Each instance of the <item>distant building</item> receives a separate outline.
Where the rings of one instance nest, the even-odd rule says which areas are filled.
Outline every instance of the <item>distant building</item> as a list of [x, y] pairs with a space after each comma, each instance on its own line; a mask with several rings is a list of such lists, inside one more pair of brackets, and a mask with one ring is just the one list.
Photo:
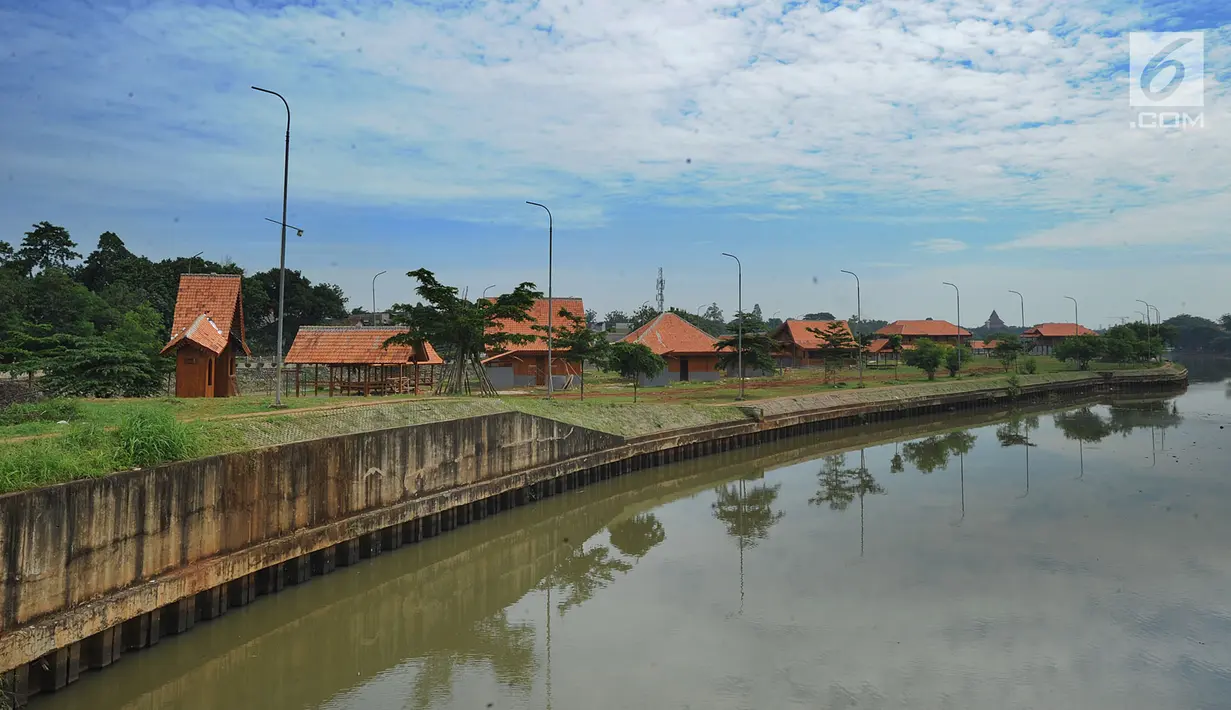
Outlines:
[[1099, 335], [1095, 331], [1075, 323], [1043, 323], [1026, 330], [1021, 337], [1026, 351], [1033, 355], [1048, 355], [1052, 354], [1054, 347], [1065, 339], [1079, 335]]
[[[847, 321], [811, 320], [799, 320], [789, 319], [770, 332], [770, 337], [782, 344], [783, 350], [777, 357], [781, 366], [805, 367], [821, 364], [821, 352], [825, 345], [824, 339], [810, 330], [814, 329], [823, 333], [835, 322], [840, 324], [854, 342], [854, 336]], [[850, 356], [854, 360], [857, 349], [853, 348]]]
[[666, 312], [624, 337], [621, 342], [639, 343], [645, 345], [665, 359], [667, 367], [660, 375], [651, 380], [644, 378], [639, 383], [643, 386], [662, 386], [672, 382], [691, 381], [711, 381], [719, 379], [718, 357], [715, 347], [716, 339], [674, 313]]
[[[491, 383], [498, 389], [533, 385], [546, 386], [547, 368], [547, 344], [545, 331], [536, 330], [534, 326], [546, 326], [549, 312], [547, 299], [537, 299], [528, 312], [529, 320], [520, 322], [512, 321], [496, 323], [490, 330], [504, 333], [536, 336], [532, 342], [523, 344], [509, 344], [506, 351], [488, 357], [483, 362]], [[561, 350], [553, 347], [553, 357], [551, 367], [554, 388], [562, 388], [567, 377], [581, 375], [580, 365], [559, 357]], [[558, 328], [559, 319], [558, 315], [561, 310], [580, 318], [584, 318], [585, 308], [581, 298], [555, 297], [552, 301], [554, 328]]]
[[1003, 321], [994, 309], [986, 322], [984, 327], [992, 331], [993, 332], [1006, 330], [1008, 326]]
[[225, 397], [239, 394], [236, 376], [236, 353], [251, 355], [245, 340], [242, 300], [242, 277], [238, 275], [210, 274], [184, 274], [180, 278], [172, 329], [172, 337], [162, 350], [162, 354], [174, 352], [176, 356], [176, 397]]
[[936, 342], [953, 345], [958, 343], [960, 339], [967, 339], [971, 338], [971, 333], [947, 321], [928, 318], [924, 320], [898, 320], [876, 331], [875, 335], [887, 340], [890, 335], [896, 334], [901, 336], [903, 346], [913, 346], [918, 340], [926, 338]]
[[344, 395], [357, 394], [368, 395], [379, 394], [419, 393], [421, 386], [432, 387], [438, 369], [445, 362], [427, 342], [417, 349], [407, 345], [383, 345], [389, 338], [405, 333], [405, 328], [396, 327], [344, 326], [301, 326], [284, 360], [285, 365], [296, 367], [296, 395], [300, 394], [300, 385], [306, 382], [302, 376], [304, 365], [309, 366], [314, 392], [321, 389], [320, 366], [325, 366], [326, 388], [330, 397], [336, 392]]

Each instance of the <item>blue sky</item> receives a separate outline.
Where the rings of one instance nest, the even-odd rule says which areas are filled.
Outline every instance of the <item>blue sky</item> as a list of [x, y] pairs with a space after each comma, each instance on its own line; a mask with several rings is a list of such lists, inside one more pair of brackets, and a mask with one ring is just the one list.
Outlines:
[[[0, 238], [15, 243], [34, 221], [64, 224], [88, 251], [101, 231], [115, 230], [136, 250], [156, 258], [200, 252], [256, 270], [276, 265], [280, 205], [285, 112], [276, 98], [250, 90], [254, 83], [285, 94], [293, 111], [289, 218], [306, 233], [288, 245], [288, 265], [344, 287], [354, 306], [371, 304], [371, 276], [381, 270], [377, 305], [414, 298], [405, 271], [427, 266], [447, 282], [477, 290], [531, 280], [546, 289], [546, 217], [524, 200], [546, 202], [555, 213], [555, 294], [581, 296], [600, 313], [652, 301], [658, 266], [665, 269], [668, 303], [692, 310], [712, 300], [735, 312], [733, 251], [744, 262], [744, 301], [783, 318], [821, 309], [849, 316], [856, 308], [850, 268], [862, 276], [864, 315], [882, 318], [955, 317], [951, 280], [962, 286], [963, 324], [979, 324], [994, 307], [1012, 324], [1020, 318], [1011, 287], [1027, 294], [1027, 321], [1070, 320], [1072, 294], [1087, 325], [1107, 324], [1151, 301], [1167, 316], [1184, 310], [1212, 317], [1231, 310], [1230, 173], [1231, 10], [1222, 3], [922, 0], [733, 3], [707, 0], [394, 2], [132, 1], [0, 0], [0, 91], [6, 99], [0, 150]], [[1128, 32], [1205, 31], [1204, 127], [1184, 129], [1130, 128]]]

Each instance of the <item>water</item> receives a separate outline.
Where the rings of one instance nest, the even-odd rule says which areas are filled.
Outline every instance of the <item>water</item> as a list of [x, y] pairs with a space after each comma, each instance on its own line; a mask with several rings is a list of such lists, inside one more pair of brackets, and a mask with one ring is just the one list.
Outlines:
[[271, 710], [375, 708], [1066, 708], [1097, 709], [1228, 708], [1231, 693], [1231, 387], [1212, 381], [1195, 384], [1181, 397], [1023, 412], [1014, 418], [953, 419], [793, 440], [634, 474], [491, 518], [267, 598], [83, 679], [64, 692], [35, 701], [44, 708], [267, 708]]

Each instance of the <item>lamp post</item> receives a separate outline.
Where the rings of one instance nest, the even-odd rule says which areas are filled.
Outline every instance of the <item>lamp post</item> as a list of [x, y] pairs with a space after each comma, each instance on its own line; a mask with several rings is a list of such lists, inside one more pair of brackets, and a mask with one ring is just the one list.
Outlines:
[[743, 323], [742, 298], [742, 264], [738, 258], [732, 254], [728, 253], [722, 253], [722, 255], [734, 259], [737, 263], [737, 311], [739, 320], [737, 334], [737, 364], [739, 379], [739, 393], [738, 400], [742, 401], [744, 398], [744, 372], [742, 364], [742, 345]]
[[1009, 292], [1018, 295], [1019, 297], [1021, 312], [1021, 317], [1022, 329], [1024, 333], [1026, 329], [1025, 325], [1024, 310], [1024, 296], [1019, 292], [1015, 290], [1009, 290]]
[[372, 325], [376, 325], [376, 297], [375, 284], [377, 278], [388, 271], [381, 271], [374, 276], [372, 280]]
[[[855, 277], [857, 288], [857, 314], [856, 319], [858, 324], [862, 322], [861, 307], [861, 287], [859, 277], [853, 271], [845, 270], [840, 271]], [[864, 380], [863, 373], [864, 369], [863, 360], [863, 346], [857, 335], [856, 342], [858, 349], [859, 383], [861, 389], [864, 385]]]
[[199, 252], [189, 257], [188, 262], [188, 269], [187, 273], [192, 275], [192, 268], [193, 260], [203, 254], [203, 252]]
[[1150, 318], [1150, 305], [1145, 301], [1141, 299], [1136, 299], [1136, 302], [1142, 303], [1146, 310], [1144, 314], [1147, 328], [1146, 336], [1148, 341], [1150, 337], [1150, 327], [1151, 323]]
[[553, 333], [552, 326], [553, 310], [552, 289], [553, 236], [554, 222], [550, 209], [541, 203], [526, 201], [527, 204], [541, 207], [549, 214], [549, 246], [548, 283], [547, 362], [547, 397], [551, 400], [553, 393], [552, 358]]
[[495, 284], [485, 287], [485, 288], [482, 293], [482, 296], [485, 300], [487, 291], [497, 286]]
[[277, 97], [283, 102], [286, 109], [287, 119], [285, 139], [283, 202], [282, 208], [279, 283], [277, 334], [277, 353], [275, 403], [275, 408], [282, 408], [281, 397], [283, 385], [284, 352], [283, 347], [285, 289], [286, 220], [287, 216], [287, 197], [289, 178], [289, 152], [291, 113], [287, 102], [284, 97], [273, 91], [253, 86], [253, 90], [273, 95]]
[[961, 364], [961, 356], [960, 343], [961, 331], [962, 331], [960, 323], [960, 290], [956, 285], [950, 282], [943, 282], [944, 285], [949, 285], [955, 289], [957, 309], [957, 361], [958, 369], [960, 372]]
[[1063, 297], [1074, 302], [1074, 306], [1075, 330], [1075, 336], [1078, 336], [1080, 333], [1080, 329], [1078, 311], [1078, 300], [1070, 296]]
[[696, 312], [698, 317], [702, 317], [701, 312], [706, 306], [706, 304], [700, 304], [696, 310]]

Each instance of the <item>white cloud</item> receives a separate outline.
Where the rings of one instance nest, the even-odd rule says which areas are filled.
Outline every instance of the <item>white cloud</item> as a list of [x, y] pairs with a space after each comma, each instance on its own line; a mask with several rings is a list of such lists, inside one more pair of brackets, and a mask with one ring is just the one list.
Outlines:
[[993, 249], [1039, 248], [1044, 249], [1109, 248], [1163, 245], [1187, 245], [1223, 242], [1227, 233], [1226, 226], [1231, 213], [1231, 201], [1222, 193], [1182, 201], [1109, 212], [1102, 215], [1064, 224], [997, 245]]
[[947, 238], [936, 238], [927, 241], [915, 242], [914, 245], [917, 250], [935, 253], [949, 253], [961, 251], [967, 249], [967, 244], [959, 240]]
[[[1139, 21], [1135, 10], [1041, 0], [989, 5], [979, 0], [872, 0], [857, 7], [802, 5], [783, 14], [779, 2], [753, 2], [733, 18], [718, 1], [646, 0], [622, 3], [482, 3], [443, 16], [416, 4], [368, 6], [327, 1], [245, 13], [219, 5], [139, 4], [117, 21], [91, 17], [92, 32], [78, 36], [79, 17], [48, 20], [28, 11], [0, 10], [0, 43], [12, 49], [0, 88], [14, 97], [0, 144], [9, 169], [28, 181], [71, 177], [85, 189], [126, 189], [237, 201], [278, 187], [282, 113], [276, 99], [249, 91], [252, 82], [281, 90], [292, 105], [292, 188], [300, 199], [346, 204], [419, 205], [455, 213], [446, 206], [465, 202], [469, 219], [494, 218], [495, 206], [531, 196], [588, 203], [591, 214], [612, 198], [696, 199], [706, 205], [805, 205], [837, 190], [934, 203], [959, 202], [1096, 214], [1111, 208], [1180, 202], [1198, 190], [1225, 188], [1231, 118], [1224, 110], [1224, 85], [1210, 83], [1206, 129], [1181, 132], [1129, 130], [1125, 78], [1115, 73], [1127, 53], [1123, 32]], [[1231, 58], [1211, 50], [1212, 75]]]

